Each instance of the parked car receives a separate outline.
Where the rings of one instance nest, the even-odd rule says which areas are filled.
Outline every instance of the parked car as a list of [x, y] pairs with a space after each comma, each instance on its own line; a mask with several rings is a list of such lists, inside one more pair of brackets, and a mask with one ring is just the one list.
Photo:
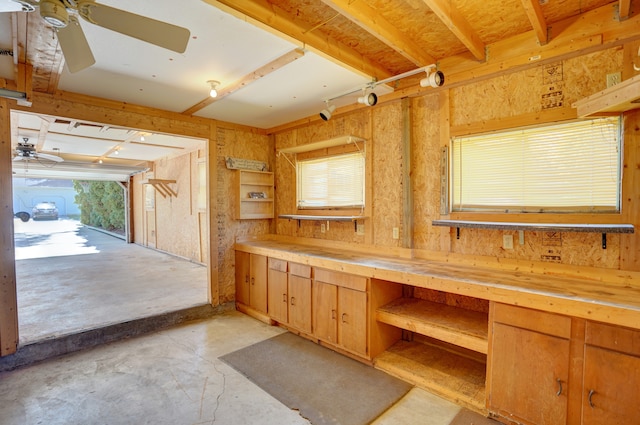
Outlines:
[[34, 221], [43, 219], [58, 220], [58, 210], [55, 203], [49, 202], [42, 202], [34, 206], [32, 210], [32, 217]]

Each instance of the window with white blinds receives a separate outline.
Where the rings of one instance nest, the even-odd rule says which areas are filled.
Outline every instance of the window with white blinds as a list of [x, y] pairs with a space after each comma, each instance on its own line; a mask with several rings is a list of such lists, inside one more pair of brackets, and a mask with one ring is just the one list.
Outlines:
[[364, 207], [364, 186], [365, 178], [364, 174], [365, 164], [364, 155], [361, 151], [340, 155], [297, 161], [297, 190], [298, 208], [302, 209], [307, 208]]
[[454, 211], [490, 210], [512, 212], [619, 212], [620, 197], [621, 127], [620, 117], [607, 117], [484, 135], [453, 138], [452, 143], [452, 207]]

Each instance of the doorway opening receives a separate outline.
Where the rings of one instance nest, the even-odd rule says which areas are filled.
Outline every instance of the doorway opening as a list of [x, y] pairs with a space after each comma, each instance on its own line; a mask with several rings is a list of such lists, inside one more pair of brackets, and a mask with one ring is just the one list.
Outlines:
[[[201, 167], [206, 167], [207, 145], [206, 140], [110, 127], [94, 123], [72, 122], [63, 118], [11, 112], [21, 139], [39, 140], [33, 151], [44, 153], [43, 158], [22, 158], [13, 162], [14, 213], [20, 213], [14, 219], [19, 345], [208, 304], [207, 239], [206, 206], [198, 202], [200, 192], [208, 190], [206, 179], [199, 178]], [[75, 202], [78, 192], [89, 186], [88, 182], [116, 182], [124, 207], [125, 229], [110, 228], [82, 218], [82, 207]], [[173, 195], [157, 196], [151, 214], [145, 204], [149, 189], [156, 180], [163, 180]], [[33, 217], [34, 207], [44, 201], [57, 207], [57, 217]], [[102, 209], [101, 200], [91, 199], [92, 206]], [[47, 163], [51, 154], [63, 159]], [[74, 194], [70, 197], [67, 192], [69, 184]]]

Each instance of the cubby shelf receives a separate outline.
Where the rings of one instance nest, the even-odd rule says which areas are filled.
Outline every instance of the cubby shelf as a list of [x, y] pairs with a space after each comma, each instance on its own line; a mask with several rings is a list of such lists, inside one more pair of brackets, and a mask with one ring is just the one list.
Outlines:
[[487, 354], [488, 348], [488, 317], [486, 313], [478, 312], [415, 298], [400, 298], [391, 303], [377, 309], [376, 319], [381, 322], [414, 332], [480, 353]]
[[[237, 196], [236, 219], [269, 219], [274, 217], [274, 176], [272, 172], [268, 172], [248, 170], [236, 170], [237, 188]], [[250, 197], [254, 193], [261, 197]]]
[[486, 415], [485, 397], [486, 363], [455, 353], [440, 346], [401, 340], [385, 351], [374, 360], [375, 367], [401, 379], [446, 398], [450, 400], [454, 400], [465, 407]]

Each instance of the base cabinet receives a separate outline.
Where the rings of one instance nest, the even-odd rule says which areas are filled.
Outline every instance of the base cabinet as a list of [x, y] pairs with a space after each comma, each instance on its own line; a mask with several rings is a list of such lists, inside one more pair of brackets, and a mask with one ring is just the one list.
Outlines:
[[262, 313], [267, 313], [267, 257], [262, 255], [236, 251], [236, 301], [252, 308]]
[[346, 350], [363, 356], [367, 356], [367, 279], [363, 277], [350, 275], [316, 268], [312, 286], [313, 322], [314, 336], [321, 340], [334, 344]]
[[640, 422], [640, 331], [612, 326], [599, 323], [587, 322], [586, 326], [584, 368], [581, 411], [583, 424], [587, 425], [608, 424], [628, 424]]
[[268, 316], [279, 323], [284, 324], [308, 334], [312, 333], [311, 318], [311, 290], [310, 267], [273, 258], [269, 258], [268, 263]]
[[552, 424], [590, 425], [638, 423], [640, 416], [640, 331], [512, 306], [492, 303], [491, 344], [488, 368], [488, 385], [487, 402], [489, 410], [493, 416], [506, 423], [543, 425]]
[[498, 412], [505, 418], [527, 424], [565, 425], [567, 417], [567, 389], [569, 370], [570, 346], [569, 339], [498, 323], [493, 324], [492, 378], [488, 393], [491, 410]]

